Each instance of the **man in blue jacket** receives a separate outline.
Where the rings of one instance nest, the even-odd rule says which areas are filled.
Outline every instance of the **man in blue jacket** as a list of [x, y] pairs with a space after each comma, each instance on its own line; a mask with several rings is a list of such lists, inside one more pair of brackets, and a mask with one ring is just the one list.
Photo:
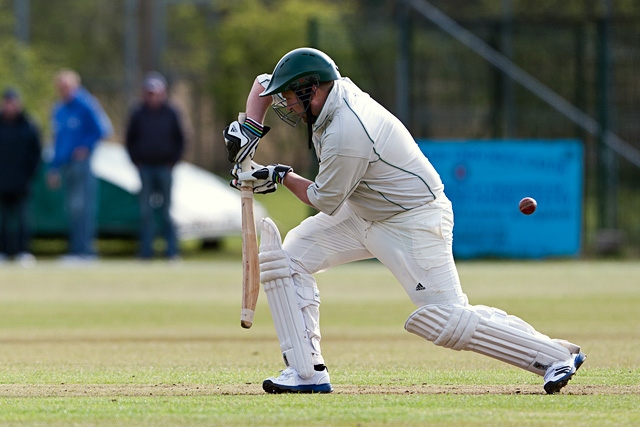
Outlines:
[[63, 182], [66, 192], [66, 204], [70, 220], [68, 258], [82, 260], [96, 258], [96, 251], [94, 247], [94, 240], [96, 233], [97, 209], [97, 181], [91, 170], [91, 156], [98, 142], [112, 133], [112, 127], [98, 100], [82, 87], [79, 75], [73, 70], [62, 70], [55, 76], [55, 83], [61, 99], [54, 107], [52, 113], [52, 124], [54, 152], [47, 178], [50, 188], [59, 188]]
[[140, 228], [140, 259], [150, 259], [153, 255], [153, 241], [155, 236], [154, 209], [159, 208], [161, 215], [163, 236], [166, 242], [165, 254], [169, 260], [178, 260], [179, 253], [175, 225], [170, 213], [172, 196], [172, 169], [181, 158], [184, 150], [184, 134], [178, 112], [167, 102], [166, 82], [163, 76], [156, 72], [150, 72], [143, 82], [143, 101], [132, 111], [126, 131], [126, 147], [132, 161], [138, 169], [141, 181], [140, 204], [141, 223]]
[[13, 257], [24, 266], [32, 265], [36, 258], [29, 252], [28, 199], [31, 184], [40, 161], [41, 147], [39, 131], [24, 111], [18, 94], [13, 88], [4, 90], [2, 97], [2, 106], [0, 110], [0, 260], [9, 257]]

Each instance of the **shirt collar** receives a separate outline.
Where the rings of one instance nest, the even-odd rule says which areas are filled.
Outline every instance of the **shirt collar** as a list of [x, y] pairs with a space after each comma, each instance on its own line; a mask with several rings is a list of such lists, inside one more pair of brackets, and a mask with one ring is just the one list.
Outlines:
[[314, 125], [314, 132], [321, 128], [326, 126], [331, 120], [336, 111], [339, 104], [339, 100], [341, 99], [341, 94], [343, 90], [340, 80], [336, 80], [330, 92], [329, 93]]

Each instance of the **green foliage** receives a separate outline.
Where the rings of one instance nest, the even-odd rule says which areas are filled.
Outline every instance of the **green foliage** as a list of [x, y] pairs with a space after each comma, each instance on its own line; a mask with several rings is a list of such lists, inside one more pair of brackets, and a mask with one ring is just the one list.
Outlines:
[[[244, 107], [243, 102], [255, 76], [263, 72], [270, 72], [278, 59], [287, 49], [306, 44], [305, 34], [306, 16], [300, 13], [290, 16], [286, 16], [290, 3], [298, 3], [298, 7], [304, 2], [298, 1], [288, 1], [267, 5], [264, 1], [252, 0], [241, 1], [220, 1], [206, 7], [198, 4], [180, 4], [172, 6], [169, 10], [169, 24], [172, 43], [166, 57], [169, 64], [177, 69], [195, 76], [205, 77], [204, 86], [215, 94], [217, 107], [225, 116], [232, 118]], [[289, 23], [286, 27], [274, 24], [280, 21]], [[301, 8], [301, 10], [313, 10], [310, 8]]]
[[317, 19], [337, 21], [345, 6], [340, 7], [340, 2], [330, 2], [315, 0], [295, 0], [272, 2], [256, 0], [228, 0], [218, 2], [219, 13], [226, 17], [215, 29], [215, 78], [211, 83], [220, 110], [224, 117], [230, 119], [236, 116], [238, 111], [243, 110], [246, 96], [256, 76], [262, 73], [270, 73], [279, 59], [286, 53], [295, 48], [309, 45], [308, 27], [310, 20]]
[[[393, 99], [392, 71], [379, 58], [395, 56], [394, 25], [380, 26], [384, 15], [390, 25], [397, 6], [396, 2], [363, 0], [340, 1], [302, 0], [219, 0], [209, 2], [195, 1], [163, 2], [166, 6], [167, 32], [154, 34], [140, 22], [140, 56], [148, 55], [149, 41], [164, 39], [166, 50], [162, 57], [164, 72], [191, 80], [198, 91], [213, 95], [217, 113], [225, 123], [243, 109], [244, 99], [254, 77], [263, 72], [270, 72], [278, 59], [289, 50], [314, 43], [331, 54], [343, 71], [367, 90], [378, 92], [377, 98]], [[124, 67], [124, 1], [98, 0], [81, 2], [76, 0], [30, 0], [30, 53], [37, 58], [26, 59], [29, 69], [40, 63], [47, 68], [28, 72], [49, 74], [61, 66], [73, 68], [89, 81], [92, 91], [99, 85], [102, 92], [115, 92], [121, 90]], [[510, 5], [515, 17], [552, 16], [580, 18], [603, 15], [603, 5], [600, 1], [513, 0]], [[458, 20], [501, 17], [506, 3], [500, 0], [457, 0], [433, 3]], [[0, 29], [3, 59], [13, 57], [5, 53], [13, 31], [13, 0], [0, 0]], [[632, 0], [614, 2], [614, 16], [637, 16], [640, 12], [639, 2]], [[39, 94], [25, 89], [31, 101], [51, 103], [51, 88]], [[11, 82], [21, 77], [22, 72], [3, 64], [3, 80]], [[140, 2], [140, 7], [150, 9], [147, 18], [160, 10], [149, 0]], [[319, 23], [320, 31], [313, 35], [311, 22]], [[35, 91], [40, 85], [29, 83]]]
[[31, 14], [31, 40], [40, 57], [57, 68], [65, 67], [77, 70], [83, 78], [88, 77], [99, 81], [109, 76], [117, 75], [123, 72], [123, 35], [124, 31], [123, 18], [123, 1], [103, 0], [82, 1], [70, 0], [30, 0]]
[[168, 18], [168, 25], [171, 30], [171, 45], [163, 58], [167, 68], [181, 70], [191, 76], [204, 76], [211, 71], [212, 58], [216, 55], [216, 44], [213, 39], [213, 27], [217, 21], [211, 13], [202, 13], [201, 8], [193, 4], [181, 4], [171, 8]]
[[0, 81], [3, 85], [2, 90], [6, 87], [14, 87], [20, 92], [25, 109], [45, 132], [49, 125], [49, 112], [51, 105], [50, 101], [54, 95], [54, 89], [52, 79], [54, 69], [37, 55], [34, 50], [19, 44], [13, 38], [0, 38]]
[[[191, 137], [186, 159], [222, 175], [229, 169], [222, 147], [220, 130], [243, 109], [247, 94], [255, 75], [272, 70], [277, 60], [290, 49], [311, 44], [329, 53], [343, 72], [393, 113], [397, 103], [398, 24], [395, 18], [400, 2], [385, 0], [138, 0], [138, 69], [125, 77], [125, 38], [133, 28], [125, 28], [125, 0], [29, 0], [30, 12], [29, 47], [19, 46], [14, 39], [14, 7], [19, 1], [0, 0], [0, 85], [15, 85], [23, 93], [26, 106], [47, 133], [49, 111], [55, 96], [50, 79], [59, 67], [76, 68], [89, 90], [98, 96], [115, 125], [115, 136], [121, 138], [129, 104], [135, 93], [127, 93], [129, 78], [138, 79], [150, 66], [158, 67], [173, 81], [187, 82], [171, 95], [180, 102]], [[638, 87], [637, 21], [640, 14], [639, 0], [433, 0], [432, 4], [497, 48], [502, 42], [501, 24], [510, 9], [513, 16], [513, 58], [518, 66], [595, 118], [602, 109], [598, 86], [599, 19], [605, 15], [607, 2], [614, 9], [611, 54], [614, 90], [610, 93], [613, 131], [632, 144], [639, 140], [635, 117], [639, 102]], [[509, 110], [503, 77], [490, 64], [414, 11], [410, 13], [408, 28], [411, 34], [410, 118], [405, 123], [415, 137], [448, 138], [489, 138], [506, 136], [507, 110], [513, 114], [513, 129], [508, 136], [549, 138], [570, 137], [585, 138], [587, 169], [586, 205], [595, 194], [592, 169], [599, 154], [595, 141], [526, 90], [514, 86], [514, 108]], [[304, 125], [293, 131], [272, 117], [267, 118], [273, 128], [258, 152], [258, 161], [288, 163], [304, 174], [309, 161]], [[628, 232], [628, 240], [637, 254], [637, 207], [619, 206], [619, 227]], [[620, 163], [620, 187], [634, 187], [638, 171], [622, 159]], [[586, 229], [587, 239], [594, 228]]]

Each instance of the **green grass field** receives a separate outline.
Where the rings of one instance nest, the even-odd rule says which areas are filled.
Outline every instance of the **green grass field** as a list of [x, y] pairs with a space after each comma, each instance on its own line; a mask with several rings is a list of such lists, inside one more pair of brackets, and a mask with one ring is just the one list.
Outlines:
[[497, 306], [532, 323], [541, 332], [581, 344], [589, 359], [560, 395], [545, 396], [540, 377], [468, 352], [456, 352], [435, 346], [403, 330], [404, 320], [414, 309], [393, 277], [377, 262], [361, 262], [318, 275], [322, 298], [323, 349], [335, 390], [331, 395], [265, 395], [260, 382], [283, 368], [277, 340], [263, 293], [260, 297], [254, 328], [244, 331], [239, 325], [241, 272], [239, 261], [186, 261], [178, 265], [109, 260], [91, 266], [71, 267], [45, 260], [30, 270], [7, 264], [0, 266], [0, 426], [10, 426], [532, 426], [640, 426], [640, 263], [569, 261], [539, 262], [468, 262], [459, 264], [460, 277], [472, 303]]

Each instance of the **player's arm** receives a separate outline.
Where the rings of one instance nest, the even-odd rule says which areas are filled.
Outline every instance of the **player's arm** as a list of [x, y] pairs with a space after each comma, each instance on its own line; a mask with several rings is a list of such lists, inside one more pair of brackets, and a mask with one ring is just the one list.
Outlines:
[[[336, 212], [346, 199], [355, 189], [366, 168], [368, 161], [364, 159], [341, 156], [335, 156], [327, 160], [330, 165], [329, 170], [323, 173], [322, 168], [315, 182], [307, 179], [293, 172], [292, 167], [281, 164], [274, 164], [263, 166], [255, 164], [251, 171], [241, 172], [235, 170], [231, 173], [236, 179], [230, 184], [237, 187], [238, 183], [246, 180], [254, 183], [254, 192], [274, 192], [278, 184], [283, 185], [293, 193], [299, 200], [308, 205], [331, 215]], [[255, 189], [269, 189], [269, 191], [256, 191]], [[321, 166], [326, 166], [324, 162]]]
[[235, 121], [224, 129], [223, 134], [228, 153], [228, 160], [232, 163], [241, 163], [245, 158], [253, 159], [257, 147], [260, 139], [266, 135], [270, 128], [263, 125], [265, 115], [273, 100], [271, 96], [262, 98], [258, 95], [264, 90], [264, 75], [255, 79], [253, 85], [247, 98], [245, 110], [246, 118], [243, 123]]
[[329, 215], [335, 214], [351, 194], [355, 191], [367, 169], [369, 162], [367, 158], [341, 155], [331, 155], [323, 158], [320, 164], [320, 169], [314, 181], [306, 190], [306, 196], [312, 206], [321, 211]]
[[293, 172], [293, 169], [289, 166], [281, 164], [272, 164], [264, 167], [252, 161], [252, 170], [242, 172], [237, 164], [231, 172], [232, 175], [235, 179], [230, 182], [231, 186], [239, 188], [241, 182], [250, 182], [254, 188], [254, 193], [269, 193], [275, 191], [278, 185], [283, 185], [287, 188], [299, 199], [311, 207], [315, 207], [309, 200], [307, 193], [308, 188], [313, 182]]
[[[329, 171], [321, 172], [316, 178], [315, 182], [301, 176], [292, 171], [286, 173], [282, 179], [282, 184], [288, 189], [300, 200], [304, 203], [316, 209], [329, 214], [335, 213], [353, 191], [356, 187], [363, 174], [366, 169], [368, 162], [364, 159], [336, 156], [331, 163], [339, 168]], [[311, 194], [319, 203], [313, 203], [308, 195]]]
[[309, 200], [307, 192], [308, 187], [314, 183], [292, 171], [287, 173], [282, 182], [283, 185], [289, 190], [299, 199], [304, 203], [312, 207], [317, 209]]
[[247, 98], [245, 111], [248, 117], [260, 123], [264, 123], [265, 116], [273, 101], [272, 96], [260, 97], [259, 94], [263, 92], [265, 88], [259, 77], [254, 80], [253, 85]]

